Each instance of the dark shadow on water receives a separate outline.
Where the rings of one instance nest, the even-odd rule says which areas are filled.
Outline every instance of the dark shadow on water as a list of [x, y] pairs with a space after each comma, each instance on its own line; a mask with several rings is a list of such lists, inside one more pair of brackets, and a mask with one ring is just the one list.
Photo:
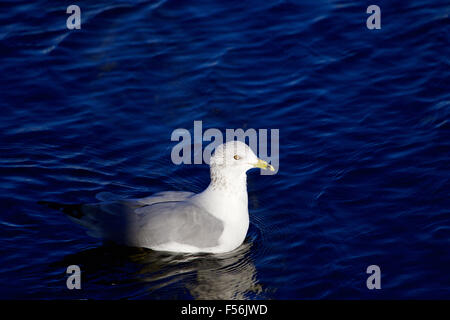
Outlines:
[[108, 294], [103, 295], [98, 293], [96, 288], [104, 289], [108, 287], [116, 293], [120, 291], [121, 298], [142, 299], [252, 299], [263, 298], [264, 291], [256, 277], [256, 270], [250, 255], [252, 243], [248, 241], [232, 252], [224, 254], [173, 254], [166, 252], [158, 252], [147, 249], [126, 247], [109, 244], [65, 256], [61, 261], [54, 263], [52, 267], [66, 267], [73, 264], [79, 265], [82, 271], [84, 290], [89, 298], [99, 299], [108, 298]]

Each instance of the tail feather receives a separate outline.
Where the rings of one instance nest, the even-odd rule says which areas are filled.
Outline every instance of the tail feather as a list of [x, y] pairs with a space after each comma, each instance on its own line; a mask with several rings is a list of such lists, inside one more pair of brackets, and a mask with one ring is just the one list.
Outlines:
[[39, 201], [38, 203], [66, 214], [68, 218], [87, 229], [89, 235], [107, 240], [111, 240], [120, 243], [127, 241], [128, 236], [126, 233], [127, 225], [134, 223], [139, 219], [134, 210], [147, 205], [136, 201], [130, 201], [108, 202], [89, 204], [64, 204], [48, 201]]

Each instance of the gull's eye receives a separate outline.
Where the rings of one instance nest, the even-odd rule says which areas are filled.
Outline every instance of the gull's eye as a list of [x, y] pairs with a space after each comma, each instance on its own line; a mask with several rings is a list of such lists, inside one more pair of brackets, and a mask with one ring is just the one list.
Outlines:
[[237, 160], [241, 159], [240, 158], [238, 155], [234, 155], [234, 159]]

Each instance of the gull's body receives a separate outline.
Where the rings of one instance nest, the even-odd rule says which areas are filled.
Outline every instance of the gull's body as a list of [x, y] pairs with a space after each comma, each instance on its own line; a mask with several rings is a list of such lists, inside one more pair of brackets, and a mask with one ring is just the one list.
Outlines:
[[158, 193], [146, 198], [116, 201], [117, 197], [110, 194], [102, 193], [98, 197], [102, 202], [95, 204], [88, 204], [80, 206], [66, 205], [59, 206], [75, 221], [88, 228], [91, 235], [129, 246], [142, 247], [163, 251], [195, 253], [200, 252], [221, 253], [231, 251], [241, 245], [245, 239], [249, 225], [248, 200], [247, 196], [246, 171], [254, 167], [274, 169], [267, 162], [260, 160], [246, 144], [234, 141], [218, 146], [210, 161], [211, 181], [208, 187], [202, 192], [198, 194], [187, 192], [170, 191]]

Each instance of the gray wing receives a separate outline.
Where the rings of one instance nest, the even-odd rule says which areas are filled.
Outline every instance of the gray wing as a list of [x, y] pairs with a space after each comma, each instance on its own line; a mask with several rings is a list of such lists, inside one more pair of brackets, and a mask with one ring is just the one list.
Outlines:
[[172, 242], [176, 242], [201, 248], [216, 246], [224, 228], [223, 223], [204, 209], [188, 201], [157, 202], [152, 204], [147, 204], [138, 200], [126, 200], [122, 201], [83, 205], [76, 215], [70, 215], [75, 221], [88, 228], [91, 235], [131, 246], [146, 247], [153, 247]]
[[171, 202], [157, 203], [149, 206], [145, 206], [135, 210], [139, 218], [138, 222], [135, 227], [137, 239], [141, 246], [149, 247], [163, 244], [171, 242], [175, 242], [200, 248], [205, 248], [217, 246], [219, 238], [222, 234], [224, 227], [223, 222], [212, 215], [204, 209], [188, 201], [181, 201], [179, 202]]

